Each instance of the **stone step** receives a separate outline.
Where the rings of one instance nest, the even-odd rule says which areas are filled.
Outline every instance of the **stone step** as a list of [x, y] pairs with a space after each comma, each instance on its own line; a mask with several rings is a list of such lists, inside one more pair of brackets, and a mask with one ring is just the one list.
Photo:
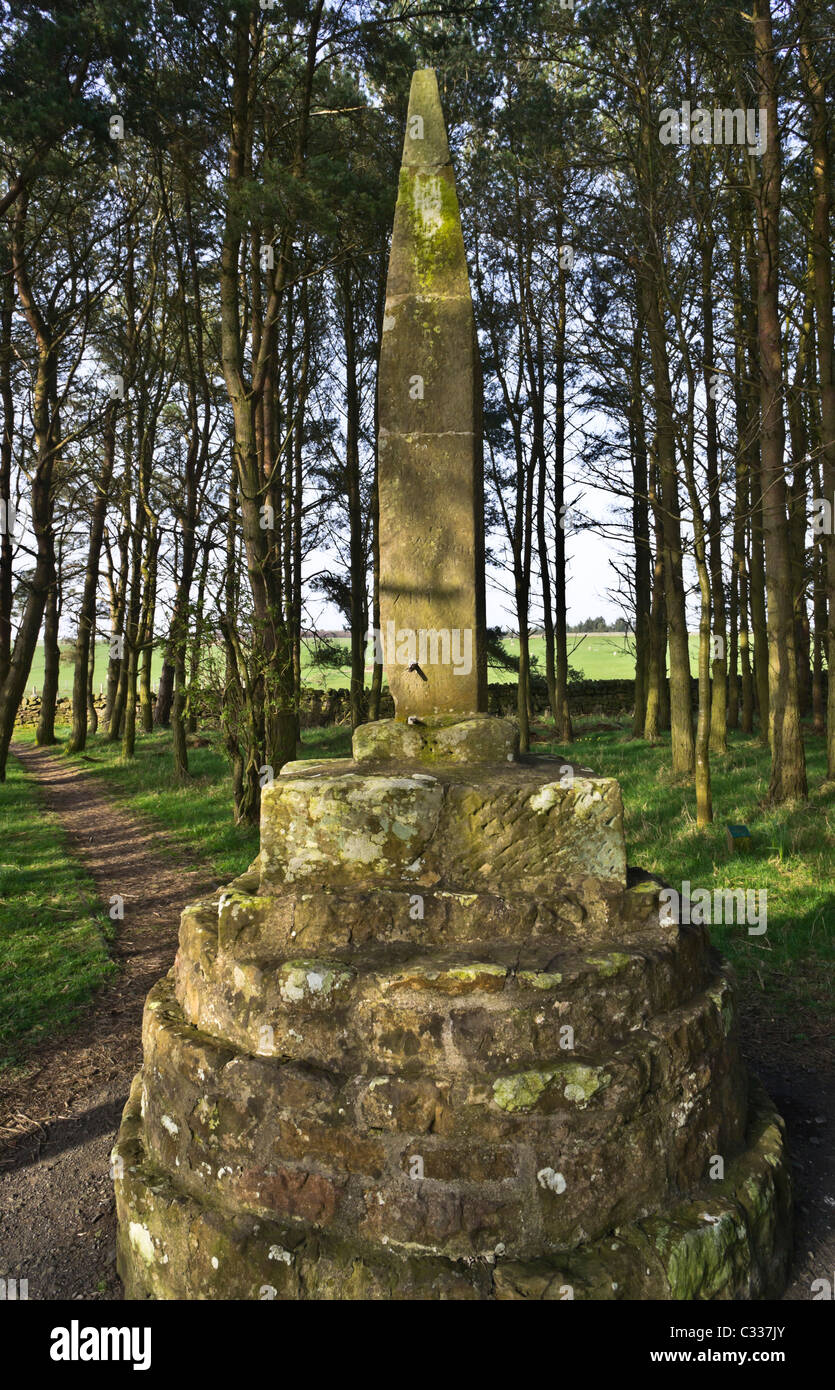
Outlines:
[[781, 1121], [759, 1085], [753, 1084], [744, 1147], [726, 1165], [724, 1178], [700, 1184], [691, 1194], [568, 1252], [544, 1252], [534, 1259], [513, 1259], [502, 1240], [491, 1245], [487, 1229], [478, 1255], [460, 1259], [402, 1249], [315, 1226], [303, 1220], [269, 1220], [243, 1212], [234, 1215], [185, 1191], [180, 1180], [155, 1164], [147, 1153], [140, 1110], [140, 1077], [136, 1077], [112, 1158], [119, 1221], [118, 1266], [129, 1299], [361, 1299], [642, 1300], [749, 1299], [778, 1297], [785, 1280], [790, 1246], [790, 1182]]
[[218, 916], [206, 909], [184, 915], [176, 967], [177, 994], [187, 1020], [203, 1031], [224, 1038], [250, 1053], [286, 1055], [332, 1067], [357, 1066], [360, 1052], [368, 1046], [370, 1061], [382, 1067], [418, 1062], [445, 1073], [457, 1063], [477, 1069], [514, 1056], [522, 1067], [571, 1047], [590, 1052], [609, 1050], [658, 1014], [674, 1009], [704, 987], [716, 968], [704, 929], [687, 927], [625, 942], [617, 948], [555, 948], [554, 941], [533, 941], [524, 947], [487, 941], [425, 953], [409, 943], [383, 943], [339, 956], [294, 955], [240, 960], [218, 949]]
[[621, 792], [614, 779], [578, 776], [557, 758], [532, 758], [516, 763], [441, 767], [426, 773], [408, 762], [370, 773], [365, 764], [336, 759], [328, 765], [297, 763], [262, 791], [260, 865], [262, 889], [273, 892], [287, 885], [334, 888], [378, 885], [420, 892], [422, 887], [501, 894], [508, 892], [553, 896], [564, 889], [573, 892], [593, 917], [600, 897], [626, 885], [626, 863]]
[[654, 880], [598, 892], [593, 913], [570, 890], [541, 899], [522, 893], [497, 894], [426, 888], [332, 888], [316, 892], [290, 886], [273, 895], [259, 892], [259, 880], [254, 875], [245, 877], [246, 887], [234, 885], [190, 906], [183, 913], [184, 926], [190, 918], [217, 917], [220, 947], [241, 960], [292, 954], [300, 949], [316, 953], [351, 951], [380, 942], [405, 942], [426, 947], [481, 940], [523, 942], [542, 939], [587, 946], [637, 935], [656, 935], [661, 942], [669, 938], [671, 929], [659, 923], [659, 882]]
[[[282, 1216], [362, 1232], [366, 1238], [471, 1254], [473, 1234], [487, 1228], [515, 1232], [505, 1243], [518, 1253], [541, 1249], [543, 1240], [570, 1247], [615, 1223], [651, 1209], [651, 1194], [700, 1181], [713, 1154], [733, 1154], [742, 1140], [742, 1095], [736, 1047], [726, 1036], [727, 1011], [719, 982], [686, 1009], [676, 1010], [607, 1059], [582, 1059], [562, 1054], [525, 1072], [498, 1069], [479, 1082], [466, 1070], [452, 1080], [396, 1073], [348, 1076], [297, 1061], [281, 1062], [239, 1053], [188, 1026], [177, 1007], [169, 980], [156, 987], [149, 999], [144, 1028], [146, 1083], [143, 1094], [144, 1135], [152, 1159], [196, 1195], [211, 1181], [222, 1204], [272, 1218]], [[571, 1196], [563, 1203], [555, 1200], [568, 1188]]]

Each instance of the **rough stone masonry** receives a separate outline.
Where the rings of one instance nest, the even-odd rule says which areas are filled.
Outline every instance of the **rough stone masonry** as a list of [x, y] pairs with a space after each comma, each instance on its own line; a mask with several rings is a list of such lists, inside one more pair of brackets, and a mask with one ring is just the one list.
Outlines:
[[[175, 967], [148, 995], [143, 1028], [144, 1066], [134, 1082], [113, 1156], [119, 1227], [118, 1266], [129, 1297], [225, 1299], [713, 1299], [774, 1297], [786, 1279], [791, 1198], [781, 1119], [742, 1066], [735, 1032], [732, 982], [704, 929], [662, 921], [657, 880], [627, 867], [619, 784], [557, 759], [520, 757], [515, 724], [483, 715], [478, 675], [466, 684], [435, 670], [389, 670], [399, 716], [356, 730], [351, 760], [290, 763], [263, 796], [260, 854], [246, 875], [183, 913]], [[459, 223], [435, 74], [420, 72], [413, 81], [386, 313], [396, 320], [381, 361], [381, 510], [388, 598], [398, 628], [470, 622], [483, 643], [479, 589], [480, 471], [473, 398], [477, 367]], [[399, 374], [422, 377], [433, 414], [421, 421], [403, 401]], [[416, 201], [438, 211], [434, 221], [409, 213]], [[427, 170], [442, 190], [414, 192]], [[421, 543], [407, 545], [411, 509]]]

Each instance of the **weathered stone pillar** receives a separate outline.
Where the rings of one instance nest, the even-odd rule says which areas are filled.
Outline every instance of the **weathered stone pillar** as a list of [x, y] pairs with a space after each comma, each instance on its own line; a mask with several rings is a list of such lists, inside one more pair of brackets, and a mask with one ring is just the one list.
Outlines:
[[395, 699], [397, 717], [482, 712], [487, 709], [484, 578], [483, 464], [481, 430], [481, 375], [465, 252], [452, 168], [435, 73], [429, 69], [416, 72], [412, 83], [389, 266], [378, 385], [381, 634], [387, 678]]

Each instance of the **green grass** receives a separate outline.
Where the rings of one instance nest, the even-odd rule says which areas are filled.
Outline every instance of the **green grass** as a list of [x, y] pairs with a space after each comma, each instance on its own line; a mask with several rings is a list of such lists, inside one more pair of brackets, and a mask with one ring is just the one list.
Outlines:
[[[587, 679], [634, 679], [635, 666], [631, 640], [621, 634], [594, 633], [586, 635], [569, 634], [569, 664]], [[314, 652], [310, 643], [305, 643], [302, 655], [303, 679], [307, 686], [326, 689], [349, 686], [350, 664], [337, 668], [314, 666]], [[29, 696], [35, 688], [40, 694], [43, 684], [43, 645], [39, 644], [34, 655], [26, 692]], [[97, 642], [95, 659], [95, 690], [99, 690], [106, 679], [108, 652], [107, 643]], [[72, 695], [73, 667], [71, 660], [65, 659], [60, 662], [59, 696]], [[544, 671], [544, 638], [536, 637], [531, 640], [531, 655], [536, 657], [540, 671]], [[152, 659], [152, 687], [156, 689], [162, 662], [162, 651], [155, 650]], [[490, 668], [489, 680], [499, 682], [513, 682], [513, 674]], [[697, 670], [697, 636], [690, 636], [691, 669], [694, 675]], [[505, 644], [512, 655], [518, 656], [518, 641], [509, 638]], [[370, 683], [371, 671], [371, 649], [369, 645], [366, 678]], [[70, 656], [70, 644], [64, 643], [62, 649], [66, 656]], [[348, 650], [347, 638], [334, 642]]]
[[[183, 784], [173, 775], [170, 731], [160, 730], [137, 737], [137, 757], [132, 761], [122, 760], [120, 743], [109, 743], [102, 734], [89, 738], [85, 754], [71, 758], [73, 766], [99, 778], [104, 788], [121, 798], [127, 810], [166, 828], [166, 839], [157, 844], [159, 851], [175, 859], [182, 849], [209, 867], [219, 878], [228, 879], [246, 870], [259, 850], [258, 828], [237, 826], [233, 822], [229, 763], [219, 741], [209, 733], [202, 735], [213, 739], [209, 747], [188, 749], [190, 777]], [[346, 756], [350, 754], [350, 730], [337, 726], [307, 733], [300, 757]], [[34, 741], [34, 729], [30, 726], [15, 731], [15, 739]], [[57, 752], [61, 754], [69, 729], [58, 729]]]
[[[623, 634], [594, 633], [590, 634], [568, 634], [569, 665], [588, 680], [613, 679], [635, 679], [634, 641]], [[348, 686], [350, 665], [335, 669], [313, 667], [311, 652], [305, 652], [303, 660], [304, 677], [306, 684], [326, 688]], [[530, 644], [531, 654], [536, 660], [539, 671], [545, 673], [545, 643], [543, 637], [533, 637]], [[490, 666], [488, 673], [489, 682], [514, 682], [515, 674]], [[692, 634], [689, 639], [691, 674], [698, 674], [698, 637]], [[517, 658], [519, 650], [518, 640], [509, 638], [503, 643], [510, 654]], [[371, 681], [371, 650], [369, 646], [366, 682]], [[347, 647], [347, 639], [335, 644]]]
[[[581, 672], [585, 679], [633, 679], [636, 671], [632, 641], [622, 634], [593, 633], [584, 635], [571, 633], [568, 639], [569, 665]], [[350, 673], [350, 664], [337, 668], [320, 668], [312, 665], [312, 653], [306, 652], [303, 662], [304, 679], [308, 685], [326, 688], [348, 686]], [[536, 659], [538, 671], [545, 673], [545, 643], [543, 637], [533, 637], [530, 644], [531, 656]], [[492, 666], [488, 669], [488, 681], [497, 683], [514, 682], [515, 674]], [[690, 639], [691, 669], [696, 674], [698, 638], [693, 635]], [[503, 644], [513, 657], [519, 657], [519, 640], [508, 638]], [[369, 646], [367, 657], [366, 682], [370, 682], [372, 653]], [[347, 639], [333, 642], [348, 649]]]
[[37, 1041], [67, 1031], [94, 990], [113, 972], [106, 939], [113, 926], [101, 905], [93, 883], [68, 850], [64, 830], [43, 807], [36, 788], [17, 760], [10, 758], [6, 781], [0, 788], [3, 828], [0, 840], [0, 1070], [20, 1061]]
[[[582, 733], [582, 721], [578, 721], [581, 736], [569, 749], [550, 742], [543, 726], [534, 751], [565, 753], [598, 772], [618, 778], [622, 789], [629, 863], [658, 873], [679, 891], [685, 879], [695, 888], [761, 890], [767, 892], [767, 931], [763, 936], [749, 935], [746, 925], [722, 924], [710, 928], [713, 940], [732, 962], [748, 988], [765, 991], [777, 1012], [804, 1011], [831, 1019], [835, 984], [835, 787], [825, 783], [826, 756], [823, 738], [806, 731], [806, 752], [810, 795], [808, 803], [779, 808], [765, 806], [770, 770], [769, 752], [747, 737], [731, 733], [727, 759], [712, 759], [713, 824], [701, 830], [697, 826], [694, 788], [671, 778], [669, 738], [655, 745], [629, 738], [628, 730]], [[730, 854], [725, 844], [726, 823], [746, 823], [753, 838], [747, 853]]]

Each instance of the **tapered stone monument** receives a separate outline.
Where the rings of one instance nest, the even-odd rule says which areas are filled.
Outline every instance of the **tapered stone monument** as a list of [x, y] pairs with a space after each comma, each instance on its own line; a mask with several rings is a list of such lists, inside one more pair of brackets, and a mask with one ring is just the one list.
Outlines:
[[[519, 757], [515, 725], [484, 715], [481, 483], [477, 353], [454, 186], [434, 73], [419, 72], [413, 81], [392, 253], [380, 371], [381, 606], [396, 645], [385, 654], [398, 717], [356, 730], [351, 760], [291, 763], [263, 794], [260, 853], [248, 874], [183, 913], [176, 965], [147, 998], [142, 1061], [114, 1149], [119, 1269], [129, 1297], [225, 1299], [693, 1299], [774, 1297], [786, 1275], [790, 1198], [781, 1122], [763, 1091], [746, 1078], [735, 1034], [732, 984], [703, 927], [671, 924], [659, 910], [660, 884], [627, 866], [620, 787], [559, 759]], [[468, 671], [462, 632], [470, 628], [472, 662]]]
[[485, 630], [483, 465], [481, 430], [481, 377], [466, 258], [453, 173], [434, 70], [422, 70], [413, 77], [389, 266], [378, 381], [380, 538], [380, 606], [386, 673], [399, 717], [484, 712], [487, 708]]

